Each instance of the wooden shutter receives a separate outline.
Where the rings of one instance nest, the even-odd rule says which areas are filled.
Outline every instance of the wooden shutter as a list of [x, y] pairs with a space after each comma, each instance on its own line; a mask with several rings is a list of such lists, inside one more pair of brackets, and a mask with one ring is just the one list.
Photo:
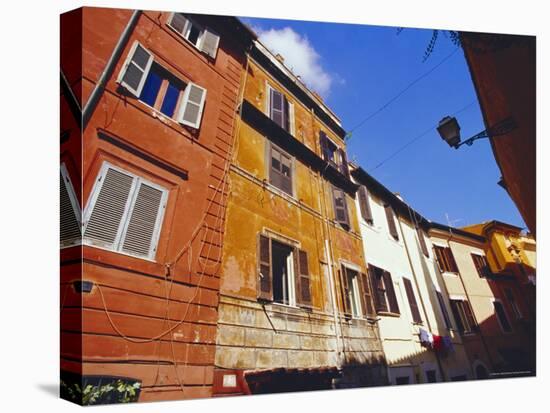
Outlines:
[[123, 66], [116, 81], [136, 97], [139, 97], [150, 69], [153, 62], [153, 55], [139, 43], [136, 40], [133, 45]]
[[490, 274], [489, 273], [489, 268], [485, 257], [475, 254], [472, 253], [471, 256], [479, 276], [481, 277], [485, 277]]
[[413, 287], [411, 281], [407, 278], [403, 278], [404, 285], [412, 316], [414, 323], [422, 323], [422, 319], [420, 313], [417, 301], [415, 296]]
[[373, 222], [373, 218], [369, 200], [367, 187], [361, 185], [359, 189], [359, 193], [358, 194], [359, 198], [359, 202], [361, 214], [364, 220], [370, 224], [374, 223]]
[[90, 200], [89, 208], [92, 208], [91, 213], [87, 213], [88, 219], [85, 229], [84, 238], [93, 244], [105, 247], [114, 248], [120, 237], [121, 231], [121, 223], [127, 212], [130, 201], [130, 194], [133, 189], [135, 179], [132, 176], [107, 166], [106, 173], [100, 175], [97, 182]]
[[391, 275], [388, 271], [384, 271], [383, 276], [384, 284], [388, 301], [389, 307], [390, 312], [397, 314], [401, 313], [400, 312]]
[[281, 189], [288, 194], [292, 196], [292, 159], [285, 154], [281, 154], [281, 185], [282, 183]]
[[377, 312], [384, 312], [388, 311], [385, 295], [385, 289], [383, 285], [383, 279], [382, 281], [383, 272], [382, 270], [369, 264], [368, 271], [370, 278], [373, 291], [373, 301], [375, 308]]
[[311, 285], [308, 264], [308, 257], [306, 251], [302, 250], [296, 249], [294, 254], [295, 260], [295, 271], [296, 275], [295, 279], [296, 283], [296, 293], [297, 303], [300, 305], [310, 307], [312, 306], [311, 291]]
[[323, 131], [319, 131], [319, 138], [321, 153], [322, 158], [326, 161], [330, 160], [329, 159], [328, 152], [328, 139], [325, 132]]
[[200, 50], [202, 51], [214, 59], [216, 58], [220, 37], [209, 29], [207, 28], [203, 31], [201, 39]]
[[458, 268], [452, 252], [451, 248], [447, 247], [446, 249], [445, 247], [445, 254], [449, 267], [447, 271], [459, 273]]
[[445, 272], [448, 270], [446, 264], [446, 260], [444, 251], [445, 249], [444, 247], [436, 246], [434, 246], [435, 253], [436, 259], [440, 272]]
[[154, 258], [156, 251], [156, 247], [157, 237], [165, 206], [163, 202], [164, 198], [164, 192], [159, 189], [145, 183], [140, 182], [131, 210], [130, 217], [124, 235], [123, 233], [122, 251], [132, 254], [147, 257]]
[[186, 31], [188, 24], [190, 24], [189, 20], [182, 14], [180, 13], [172, 13], [169, 23], [170, 26], [175, 30], [182, 35], [184, 35]]
[[512, 331], [512, 329], [509, 320], [502, 303], [498, 301], [494, 301], [493, 303], [495, 311], [496, 314], [498, 318], [503, 331], [508, 332]]
[[345, 225], [349, 227], [349, 217], [347, 209], [347, 205], [345, 195], [343, 191], [337, 188], [333, 187], [333, 201], [335, 217], [335, 220], [341, 224]]
[[281, 154], [279, 150], [270, 145], [269, 154], [270, 154], [269, 163], [270, 161], [269, 175], [270, 183], [278, 188], [282, 188], [281, 160]]
[[397, 240], [399, 238], [395, 221], [393, 209], [392, 209], [391, 205], [387, 204], [386, 206], [385, 204], [385, 211], [390, 235]]
[[477, 324], [473, 315], [470, 304], [468, 301], [464, 301], [462, 302], [464, 311], [466, 318], [471, 330], [475, 330], [477, 328]]
[[423, 232], [421, 228], [417, 226], [416, 230], [420, 246], [423, 253], [426, 257], [429, 257], [429, 253], [428, 249]]
[[184, 91], [177, 119], [179, 123], [195, 128], [199, 128], [204, 107], [207, 90], [193, 83], [189, 82]]
[[450, 300], [451, 308], [455, 321], [457, 328], [460, 333], [463, 333], [465, 329], [464, 326], [460, 312], [459, 305], [459, 301], [457, 300]]
[[342, 296], [342, 300], [344, 308], [343, 308], [345, 315], [351, 315], [351, 306], [349, 290], [350, 287], [348, 281], [347, 273], [345, 267], [342, 265], [338, 271], [341, 288]]
[[368, 277], [364, 272], [359, 275], [361, 280], [359, 284], [361, 290], [362, 306], [364, 312], [364, 316], [368, 316], [370, 317], [375, 315], [375, 313], [372, 302], [372, 297], [371, 290]]
[[271, 242], [270, 238], [260, 234], [258, 242], [258, 298], [262, 300], [273, 301], [273, 289], [271, 263]]
[[347, 159], [347, 157], [344, 149], [339, 149], [340, 158], [339, 171], [345, 176], [349, 179], [350, 177], [349, 169]]
[[65, 166], [62, 163], [61, 167], [60, 180], [60, 246], [63, 247], [79, 244], [82, 236], [81, 231], [81, 210]]
[[292, 195], [292, 158], [272, 145], [270, 145], [270, 152], [269, 150], [270, 162], [269, 175], [270, 183], [290, 195]]
[[446, 326], [449, 330], [452, 327], [446, 305], [443, 297], [441, 293], [442, 292], [436, 291], [436, 293], [439, 304], [444, 320]]

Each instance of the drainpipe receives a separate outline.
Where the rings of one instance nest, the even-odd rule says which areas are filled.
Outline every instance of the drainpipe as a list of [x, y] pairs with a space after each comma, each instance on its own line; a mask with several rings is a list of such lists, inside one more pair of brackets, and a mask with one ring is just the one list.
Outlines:
[[67, 100], [70, 110], [80, 129], [81, 129], [82, 125], [82, 120], [81, 118], [82, 114], [82, 110], [79, 102], [73, 91], [71, 86], [62, 69], [60, 71], [61, 88]]
[[[425, 304], [422, 295], [420, 294], [420, 290], [417, 278], [417, 275], [415, 270], [407, 243], [401, 220], [400, 221], [399, 216], [397, 216], [397, 221], [402, 235], [406, 253], [409, 264], [413, 277], [416, 288], [419, 293], [419, 299], [424, 313], [426, 317], [427, 328], [431, 331], [432, 330]], [[444, 381], [446, 379], [440, 358], [437, 352], [434, 352], [438, 367], [440, 371], [441, 376]]]
[[127, 44], [131, 34], [141, 14], [141, 10], [135, 10], [130, 18], [115, 47], [103, 71], [90, 96], [82, 112], [82, 130], [85, 129], [102, 95], [108, 80], [111, 76], [124, 48]]

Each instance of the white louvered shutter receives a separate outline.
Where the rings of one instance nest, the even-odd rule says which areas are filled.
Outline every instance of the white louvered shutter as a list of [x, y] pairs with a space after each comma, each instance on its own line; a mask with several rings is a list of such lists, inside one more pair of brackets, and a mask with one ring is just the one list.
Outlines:
[[80, 208], [65, 166], [62, 163], [61, 167], [60, 180], [60, 246], [61, 248], [79, 244], [81, 240], [81, 231], [80, 227], [81, 217], [81, 213]]
[[140, 181], [131, 210], [123, 239], [121, 248], [123, 252], [146, 257], [154, 257], [156, 250], [157, 235], [164, 208], [164, 191]]
[[175, 30], [182, 35], [185, 35], [189, 22], [189, 21], [185, 16], [180, 13], [172, 13], [169, 23], [170, 26]]
[[139, 97], [143, 88], [146, 79], [153, 61], [153, 55], [138, 42], [136, 41], [133, 45], [121, 70], [118, 77], [117, 82], [135, 96]]
[[212, 57], [214, 60], [216, 56], [220, 38], [219, 36], [208, 29], [204, 29], [202, 34], [201, 41], [200, 50]]
[[88, 218], [85, 229], [84, 238], [87, 243], [111, 249], [115, 249], [120, 236], [121, 223], [127, 214], [129, 203], [135, 180], [133, 176], [107, 166], [105, 174], [101, 174], [90, 200], [89, 208], [92, 208], [91, 212], [87, 211], [86, 215]]
[[193, 83], [189, 82], [184, 92], [178, 116], [178, 121], [182, 124], [190, 126], [194, 128], [199, 128], [200, 123], [205, 102], [206, 94], [207, 90]]

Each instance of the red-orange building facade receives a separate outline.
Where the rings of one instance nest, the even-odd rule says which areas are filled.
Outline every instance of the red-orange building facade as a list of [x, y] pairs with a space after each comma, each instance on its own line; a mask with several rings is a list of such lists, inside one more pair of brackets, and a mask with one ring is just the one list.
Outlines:
[[84, 376], [83, 383], [96, 383], [103, 378], [120, 378], [129, 383], [138, 383], [139, 402], [211, 396], [219, 288], [219, 275], [227, 190], [226, 174], [232, 145], [234, 120], [251, 34], [236, 18], [186, 15], [174, 13], [93, 8], [83, 8], [62, 15], [61, 172], [61, 364], [62, 378]]

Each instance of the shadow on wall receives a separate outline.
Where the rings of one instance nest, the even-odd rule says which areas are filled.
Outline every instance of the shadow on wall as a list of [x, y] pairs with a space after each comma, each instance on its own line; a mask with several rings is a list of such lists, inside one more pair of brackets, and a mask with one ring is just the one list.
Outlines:
[[263, 394], [293, 392], [350, 388], [371, 387], [380, 386], [388, 384], [386, 373], [386, 360], [382, 357], [372, 357], [370, 361], [361, 363], [355, 362], [346, 363], [339, 369], [335, 367], [293, 368], [277, 368], [266, 370], [247, 372], [244, 377], [250, 394]]

